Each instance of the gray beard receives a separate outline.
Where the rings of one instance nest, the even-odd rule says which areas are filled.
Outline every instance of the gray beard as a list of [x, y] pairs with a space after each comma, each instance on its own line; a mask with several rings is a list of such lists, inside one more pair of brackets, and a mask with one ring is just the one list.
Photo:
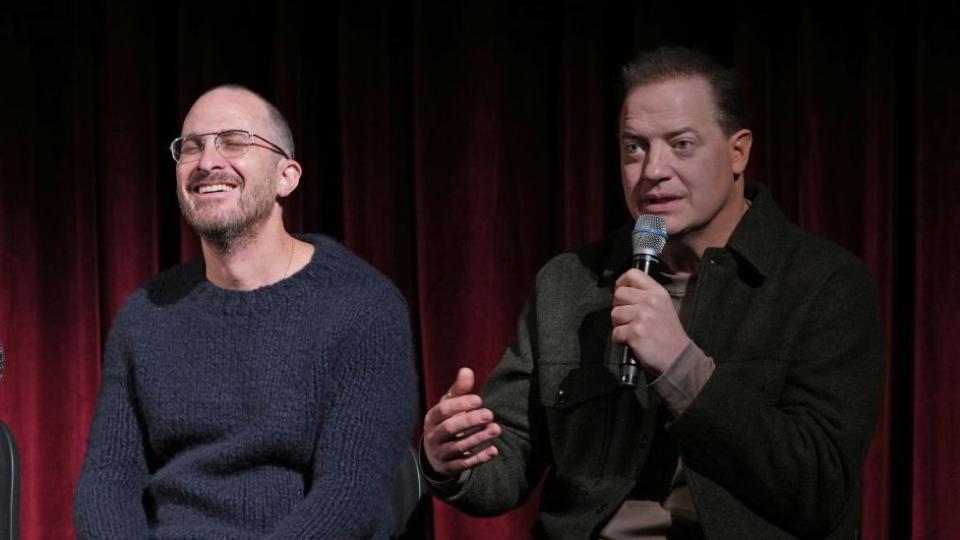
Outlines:
[[254, 236], [260, 225], [265, 219], [255, 221], [250, 219], [224, 224], [215, 224], [191, 222], [188, 217], [191, 226], [197, 234], [219, 252], [229, 254], [240, 249]]
[[200, 218], [183, 198], [182, 194], [178, 190], [178, 202], [183, 216], [194, 231], [213, 248], [222, 253], [229, 254], [243, 247], [249, 240], [253, 238], [269, 217], [275, 200], [260, 196], [259, 192], [248, 193], [249, 197], [240, 199], [236, 212], [219, 222], [206, 221]]

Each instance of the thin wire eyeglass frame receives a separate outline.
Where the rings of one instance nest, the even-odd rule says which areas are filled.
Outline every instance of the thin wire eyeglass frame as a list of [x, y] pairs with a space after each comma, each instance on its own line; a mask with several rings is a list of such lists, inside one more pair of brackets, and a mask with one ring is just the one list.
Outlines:
[[[263, 137], [245, 130], [237, 129], [228, 129], [219, 131], [193, 135], [186, 137], [178, 137], [171, 142], [169, 149], [175, 162], [180, 163], [195, 161], [192, 157], [186, 161], [183, 161], [183, 155], [180, 149], [185, 140], [194, 140], [198, 142], [198, 151], [195, 157], [199, 159], [205, 148], [204, 138], [211, 135], [215, 135], [214, 144], [217, 151], [222, 157], [229, 159], [241, 157], [246, 154], [250, 146], [254, 145], [251, 138], [256, 138], [271, 146], [264, 147], [281, 155], [286, 159], [290, 159], [288, 154], [278, 145], [268, 140]], [[229, 153], [225, 154], [222, 149], [223, 144], [221, 137], [227, 134], [236, 134], [241, 133], [245, 135], [248, 142], [243, 143], [243, 151], [239, 153]]]

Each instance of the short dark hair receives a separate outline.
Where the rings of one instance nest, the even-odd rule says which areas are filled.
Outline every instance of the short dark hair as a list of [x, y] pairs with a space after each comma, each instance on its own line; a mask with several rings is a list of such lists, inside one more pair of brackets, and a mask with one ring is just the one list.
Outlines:
[[266, 107], [269, 122], [275, 130], [278, 140], [273, 141], [278, 145], [286, 152], [290, 159], [294, 159], [295, 155], [295, 147], [292, 132], [286, 119], [277, 107], [258, 93], [244, 86], [238, 84], [228, 83], [214, 87], [206, 93], [220, 89], [225, 89], [249, 93], [260, 99]]
[[742, 98], [737, 74], [735, 70], [724, 66], [705, 53], [684, 47], [669, 46], [642, 53], [622, 68], [623, 98], [639, 86], [683, 78], [702, 77], [708, 84], [712, 93], [720, 127], [728, 135], [745, 127]]

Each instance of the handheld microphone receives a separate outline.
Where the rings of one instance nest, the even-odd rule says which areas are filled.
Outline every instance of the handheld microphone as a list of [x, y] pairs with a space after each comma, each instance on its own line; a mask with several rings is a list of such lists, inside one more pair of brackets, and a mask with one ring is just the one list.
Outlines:
[[[665, 222], [661, 216], [650, 214], [639, 215], [632, 232], [633, 260], [633, 268], [639, 269], [648, 275], [656, 275], [659, 263], [659, 257], [665, 246], [667, 236]], [[620, 377], [619, 385], [623, 386], [636, 387], [639, 376], [639, 364], [629, 346], [625, 344], [619, 371]]]

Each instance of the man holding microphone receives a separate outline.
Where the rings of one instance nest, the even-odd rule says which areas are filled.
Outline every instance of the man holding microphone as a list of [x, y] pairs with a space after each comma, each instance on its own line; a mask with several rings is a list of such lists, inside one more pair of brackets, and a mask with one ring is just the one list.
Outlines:
[[[765, 189], [744, 179], [753, 140], [744, 122], [736, 75], [701, 53], [681, 48], [664, 48], [645, 54], [625, 67], [619, 138], [624, 197], [633, 218], [650, 214], [663, 218], [668, 236], [657, 276], [632, 269], [629, 230], [555, 258], [542, 269], [519, 323], [517, 335], [480, 394], [475, 393], [472, 370], [461, 368], [450, 390], [424, 417], [423, 465], [435, 494], [471, 515], [496, 515], [521, 505], [545, 471], [536, 534], [552, 538], [853, 538], [859, 525], [859, 475], [881, 402], [882, 339], [874, 288], [862, 262], [832, 243], [787, 222]], [[620, 385], [619, 369], [627, 347], [642, 370], [637, 386]]]

